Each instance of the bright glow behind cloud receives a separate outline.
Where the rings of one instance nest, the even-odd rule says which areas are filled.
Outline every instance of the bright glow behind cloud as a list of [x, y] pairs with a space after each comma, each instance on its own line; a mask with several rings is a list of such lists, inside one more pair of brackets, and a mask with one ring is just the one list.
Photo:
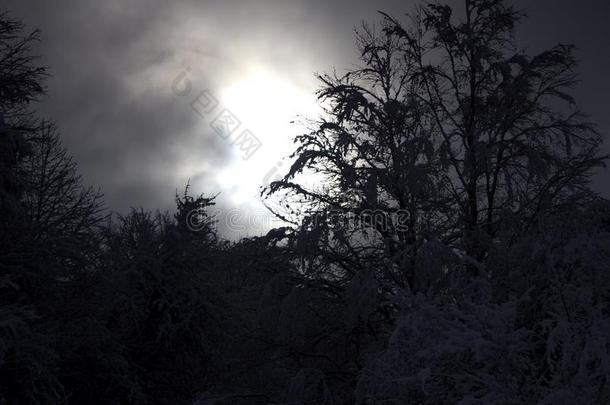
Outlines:
[[260, 186], [264, 184], [278, 164], [283, 164], [281, 172], [287, 169], [287, 163], [280, 160], [293, 152], [292, 138], [305, 129], [295, 123], [299, 116], [315, 117], [317, 110], [316, 100], [310, 89], [303, 89], [293, 84], [285, 77], [269, 68], [259, 65], [254, 65], [247, 68], [242, 77], [237, 77], [226, 87], [220, 90], [220, 101], [242, 122], [242, 129], [249, 129], [260, 141], [263, 145], [252, 157], [246, 160], [242, 159], [239, 148], [230, 145], [226, 147], [234, 147], [235, 158], [220, 175], [219, 182], [232, 190], [231, 198], [236, 205], [254, 201], [257, 197]]

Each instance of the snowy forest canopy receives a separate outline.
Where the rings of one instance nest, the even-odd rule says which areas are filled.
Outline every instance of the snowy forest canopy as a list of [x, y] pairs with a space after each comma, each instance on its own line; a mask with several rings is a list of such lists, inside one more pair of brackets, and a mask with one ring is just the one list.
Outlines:
[[[187, 189], [176, 197], [175, 213], [151, 212], [135, 209], [127, 215], [109, 215], [97, 189], [85, 186], [53, 122], [38, 115], [32, 105], [44, 95], [48, 71], [32, 51], [40, 36], [7, 12], [0, 16], [0, 404], [385, 404], [610, 404], [610, 203], [591, 190], [587, 181], [606, 159], [600, 153], [602, 137], [579, 109], [570, 91], [578, 82], [573, 46], [561, 45], [531, 56], [516, 47], [512, 35], [523, 15], [503, 0], [465, 0], [459, 11], [441, 3], [422, 4], [401, 19], [382, 13], [376, 26], [362, 25], [355, 38], [361, 65], [341, 73], [320, 74], [317, 95], [326, 112], [296, 139], [292, 163], [285, 175], [260, 193], [274, 214], [287, 224], [262, 236], [227, 242], [218, 236], [208, 210], [214, 203], [213, 194], [192, 197]], [[310, 174], [324, 178], [324, 188], [305, 180]]]

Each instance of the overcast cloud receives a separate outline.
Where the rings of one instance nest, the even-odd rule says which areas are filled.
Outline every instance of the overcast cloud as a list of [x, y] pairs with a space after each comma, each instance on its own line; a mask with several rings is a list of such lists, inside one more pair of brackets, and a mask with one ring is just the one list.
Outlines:
[[[194, 193], [221, 194], [218, 201], [223, 208], [262, 210], [255, 196], [259, 183], [245, 189], [244, 178], [253, 184], [264, 176], [288, 150], [290, 137], [299, 131], [299, 127], [283, 130], [296, 110], [315, 111], [313, 92], [317, 85], [312, 72], [346, 68], [356, 61], [353, 43], [353, 28], [362, 20], [375, 21], [377, 9], [400, 15], [412, 8], [413, 1], [270, 1], [188, 1], [134, 0], [129, 1], [69, 0], [52, 1], [7, 0], [4, 7], [25, 20], [28, 27], [42, 29], [41, 53], [53, 76], [48, 83], [48, 94], [38, 110], [57, 122], [66, 145], [76, 158], [87, 183], [102, 187], [108, 208], [125, 212], [131, 205], [170, 210], [176, 189], [182, 189], [190, 177]], [[518, 39], [534, 52], [560, 42], [578, 45], [583, 84], [576, 92], [579, 103], [606, 134], [610, 131], [607, 96], [610, 90], [610, 52], [609, 3], [603, 0], [582, 2], [545, 0], [517, 3], [527, 8], [530, 17], [519, 30]], [[193, 95], [206, 88], [223, 103], [224, 92], [258, 66], [301, 97], [292, 105], [281, 99], [275, 107], [261, 94], [269, 129], [235, 115], [262, 140], [261, 152], [245, 162], [235, 147], [214, 133], [207, 122], [190, 108], [188, 99], [175, 96], [171, 87], [172, 80], [188, 66]], [[606, 196], [610, 196], [608, 172], [596, 177], [595, 187]], [[283, 125], [270, 124], [280, 120]]]

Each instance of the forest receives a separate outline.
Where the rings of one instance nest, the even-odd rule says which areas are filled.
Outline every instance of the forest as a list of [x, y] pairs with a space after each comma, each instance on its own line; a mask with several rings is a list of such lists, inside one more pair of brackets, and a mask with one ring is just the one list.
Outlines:
[[[325, 113], [295, 138], [292, 159], [282, 176], [262, 189], [260, 198], [275, 203], [272, 213], [286, 225], [259, 236], [226, 241], [217, 231], [216, 218], [209, 214], [219, 190], [197, 190], [179, 184], [173, 212], [137, 210], [121, 214], [109, 211], [98, 188], [86, 185], [54, 122], [35, 111], [52, 69], [42, 66], [34, 48], [45, 40], [22, 19], [2, 10], [0, 19], [0, 404], [284, 404], [357, 405], [442, 404], [610, 404], [610, 203], [589, 186], [592, 175], [605, 167], [602, 134], [579, 108], [571, 92], [578, 83], [578, 68], [573, 46], [561, 44], [534, 55], [518, 49], [513, 36], [524, 16], [506, 0], [465, 0], [459, 12], [445, 3], [422, 3], [400, 18], [382, 12], [374, 25], [362, 25], [354, 39], [361, 65], [318, 75], [319, 87], [316, 93]], [[312, 174], [324, 179], [324, 187], [307, 180]]]

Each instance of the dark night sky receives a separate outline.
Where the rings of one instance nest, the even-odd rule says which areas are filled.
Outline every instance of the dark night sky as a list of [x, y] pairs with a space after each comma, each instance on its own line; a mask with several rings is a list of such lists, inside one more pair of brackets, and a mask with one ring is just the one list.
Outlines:
[[[298, 114], [316, 114], [313, 91], [317, 86], [312, 73], [347, 68], [357, 60], [353, 42], [353, 28], [363, 20], [377, 21], [376, 10], [383, 10], [398, 16], [410, 10], [415, 1], [327, 1], [283, 1], [277, 0], [247, 1], [77, 0], [4, 0], [3, 7], [24, 18], [30, 28], [40, 27], [43, 39], [40, 50], [53, 75], [48, 84], [48, 95], [40, 105], [39, 111], [57, 122], [66, 145], [75, 156], [87, 182], [102, 188], [108, 208], [124, 211], [131, 206], [150, 208], [171, 208], [174, 194], [190, 178], [195, 192], [215, 193], [221, 190], [220, 207], [258, 216], [262, 208], [256, 197], [258, 188], [279, 160], [291, 150], [290, 137], [299, 132], [299, 127], [288, 123]], [[583, 83], [575, 92], [580, 106], [598, 124], [603, 133], [610, 133], [610, 117], [607, 98], [610, 93], [610, 24], [610, 3], [605, 0], [540, 0], [527, 2], [522, 0], [515, 3], [525, 8], [529, 17], [516, 32], [519, 44], [534, 53], [560, 42], [577, 44]], [[251, 159], [244, 161], [238, 149], [212, 131], [209, 125], [212, 117], [201, 117], [193, 112], [186, 97], [177, 97], [171, 90], [172, 79], [187, 66], [193, 67], [189, 75], [193, 85], [193, 97], [206, 88], [262, 141], [262, 147]], [[595, 178], [594, 186], [606, 196], [610, 196], [610, 174], [607, 170]], [[244, 230], [236, 230], [240, 234], [251, 233], [262, 224], [256, 219]], [[610, 152], [609, 141], [604, 150]]]

